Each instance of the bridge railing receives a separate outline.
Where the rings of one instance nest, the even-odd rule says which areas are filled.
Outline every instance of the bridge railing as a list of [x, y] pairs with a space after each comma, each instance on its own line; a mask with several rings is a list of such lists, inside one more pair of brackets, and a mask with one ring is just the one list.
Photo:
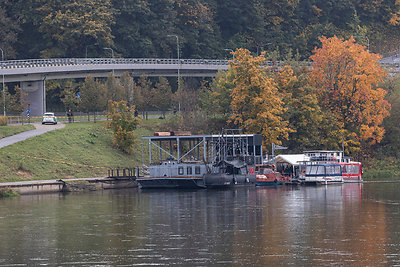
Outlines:
[[20, 60], [16, 60], [0, 61], [0, 68], [3, 69], [21, 68], [44, 67], [60, 66], [81, 65], [98, 65], [121, 64], [189, 64], [212, 65], [227, 65], [229, 64], [228, 60], [210, 59], [178, 59], [174, 59], [152, 58], [60, 58], [56, 59], [38, 59]]

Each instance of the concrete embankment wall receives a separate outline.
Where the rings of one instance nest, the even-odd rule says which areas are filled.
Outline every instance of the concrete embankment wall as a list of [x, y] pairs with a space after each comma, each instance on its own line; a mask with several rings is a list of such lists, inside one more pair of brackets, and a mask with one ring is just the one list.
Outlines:
[[91, 191], [107, 189], [130, 188], [137, 187], [137, 183], [135, 179], [125, 178], [120, 178], [116, 179], [112, 178], [84, 178], [80, 179], [70, 179], [54, 180], [32, 181], [16, 182], [4, 183], [0, 183], [0, 189], [5, 188], [10, 188], [16, 191], [20, 194], [40, 194], [47, 193], [66, 192], [87, 191]]

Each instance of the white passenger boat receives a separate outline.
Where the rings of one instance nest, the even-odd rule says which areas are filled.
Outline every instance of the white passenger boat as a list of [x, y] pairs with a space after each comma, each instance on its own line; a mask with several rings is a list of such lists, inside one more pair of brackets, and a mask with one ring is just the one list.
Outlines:
[[300, 181], [306, 183], [330, 183], [353, 182], [362, 182], [362, 170], [361, 163], [351, 161], [349, 157], [344, 157], [342, 151], [306, 151], [304, 154], [304, 160], [300, 164], [300, 170], [301, 172], [299, 176]]

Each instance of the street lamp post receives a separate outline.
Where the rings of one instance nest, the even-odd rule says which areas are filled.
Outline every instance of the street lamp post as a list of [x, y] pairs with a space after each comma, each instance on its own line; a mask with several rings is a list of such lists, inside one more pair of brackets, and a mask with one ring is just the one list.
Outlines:
[[[177, 48], [177, 58], [178, 62], [177, 77], [178, 90], [179, 92], [180, 86], [180, 63], [179, 46], [179, 37], [176, 35], [167, 35], [167, 37], [174, 37], [176, 38]], [[180, 111], [180, 102], [179, 104], [179, 113]]]
[[105, 47], [102, 49], [107, 50], [111, 50], [112, 56], [113, 59], [114, 57], [114, 53], [113, 49], [108, 47]]
[[[108, 47], [105, 47], [102, 49], [107, 50], [111, 50], [112, 58], [114, 58], [114, 53], [113, 49]], [[114, 76], [114, 69], [112, 69], [112, 73]]]
[[[6, 115], [5, 99], [5, 82], [4, 71], [2, 77], [2, 81], [3, 97], [3, 113], [5, 117]], [[4, 53], [3, 49], [0, 48], [1, 53], [2, 57], [2, 61], [4, 61]]]

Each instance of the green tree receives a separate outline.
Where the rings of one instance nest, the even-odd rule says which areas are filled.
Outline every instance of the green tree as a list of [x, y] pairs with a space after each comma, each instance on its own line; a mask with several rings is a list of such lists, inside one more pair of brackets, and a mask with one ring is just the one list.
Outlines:
[[165, 119], [165, 111], [167, 111], [171, 106], [172, 95], [172, 91], [167, 79], [164, 77], [159, 77], [159, 79], [155, 86], [152, 90], [152, 104], [157, 110], [162, 111], [163, 116]]
[[130, 108], [126, 106], [126, 101], [117, 102], [113, 101], [109, 101], [108, 106], [108, 111], [107, 116], [109, 120], [106, 122], [107, 128], [111, 129], [113, 134], [113, 144], [119, 149], [126, 153], [130, 154], [132, 150], [135, 143], [135, 137], [134, 132], [139, 122], [138, 118], [134, 116], [134, 112], [135, 108], [134, 106]]
[[134, 80], [130, 75], [129, 72], [125, 72], [121, 75], [120, 80], [120, 84], [124, 89], [125, 95], [126, 93], [125, 98], [127, 102], [128, 107], [131, 107], [135, 105], [137, 107], [142, 105], [143, 100], [140, 94], [140, 91], [137, 85]]
[[116, 78], [113, 73], [109, 73], [109, 74], [105, 83], [105, 87], [107, 94], [107, 99], [110, 100], [118, 102], [118, 101], [127, 100], [126, 97], [126, 90], [124, 86], [120, 85], [119, 81]]
[[144, 75], [143, 75], [139, 78], [138, 83], [138, 88], [140, 93], [139, 93], [142, 98], [142, 106], [137, 108], [143, 111], [143, 113], [146, 119], [148, 119], [148, 115], [147, 110], [148, 112], [150, 108], [152, 103], [152, 82]]
[[385, 77], [384, 83], [382, 85], [383, 89], [388, 92], [386, 98], [391, 105], [390, 117], [384, 118], [383, 125], [385, 130], [385, 134], [383, 138], [380, 146], [383, 150], [383, 155], [391, 155], [396, 157], [400, 157], [400, 124], [398, 123], [400, 119], [400, 78], [397, 74], [396, 76], [389, 76]]
[[15, 44], [18, 40], [18, 33], [20, 32], [20, 28], [19, 23], [15, 20], [11, 18], [6, 14], [6, 10], [2, 7], [0, 5], [0, 48], [2, 48], [5, 57], [9, 59], [15, 58], [16, 54]]
[[96, 81], [89, 75], [80, 89], [80, 96], [79, 109], [84, 112], [88, 113], [88, 120], [90, 120], [90, 112], [93, 112], [94, 116], [94, 121], [96, 121], [96, 112], [101, 111], [105, 109], [106, 97], [106, 93], [104, 85]]
[[294, 131], [289, 134], [289, 150], [300, 153], [311, 148], [321, 147], [324, 141], [321, 137], [320, 128], [323, 121], [323, 115], [318, 103], [317, 90], [309, 85], [308, 76], [308, 70], [304, 68], [298, 69], [295, 68], [297, 75], [291, 66], [287, 65], [282, 69], [277, 72], [274, 78], [279, 92], [282, 94], [284, 103], [287, 110], [284, 115], [284, 118], [289, 121], [289, 127]]
[[65, 82], [64, 88], [62, 92], [62, 96], [61, 100], [64, 105], [66, 111], [67, 110], [75, 111], [79, 102], [79, 98], [78, 98], [76, 90], [77, 90], [77, 85], [70, 80], [69, 80]]
[[86, 50], [86, 46], [97, 43], [101, 46], [109, 46], [113, 45], [113, 37], [111, 31], [111, 27], [115, 22], [115, 10], [112, 5], [110, 0], [92, 0], [70, 1], [59, 0], [51, 1], [42, 1], [42, 5], [37, 9], [42, 17], [39, 23], [39, 30], [44, 34], [45, 38], [51, 41], [53, 44], [42, 52], [44, 57], [67, 56], [83, 57]]
[[22, 91], [21, 86], [20, 88], [17, 84], [14, 88], [14, 93], [13, 95], [9, 95], [8, 112], [10, 112], [16, 114], [22, 114], [25, 110], [25, 109], [28, 105], [28, 94], [23, 92]]
[[234, 80], [235, 76], [233, 71], [219, 71], [216, 77], [213, 81], [210, 87], [214, 98], [214, 102], [216, 111], [224, 115], [231, 114], [231, 106], [232, 98], [231, 93], [234, 87]]

